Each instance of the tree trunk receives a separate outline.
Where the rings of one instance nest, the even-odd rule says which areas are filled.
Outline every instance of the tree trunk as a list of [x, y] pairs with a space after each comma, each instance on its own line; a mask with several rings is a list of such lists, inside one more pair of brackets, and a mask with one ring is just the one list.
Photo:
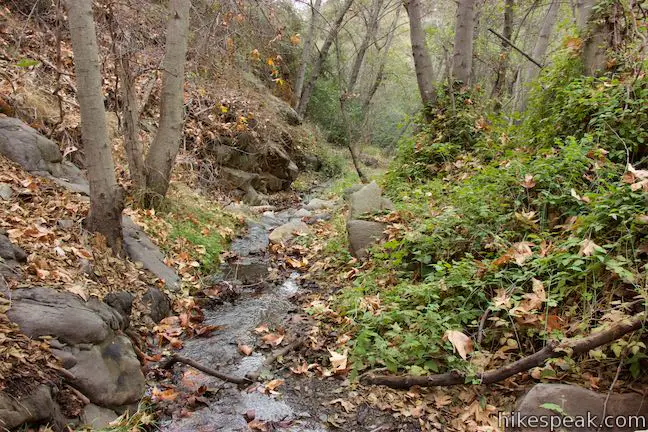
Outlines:
[[312, 67], [310, 77], [307, 83], [305, 84], [300, 96], [300, 100], [295, 109], [300, 116], [303, 116], [305, 113], [316, 82], [322, 70], [323, 65], [327, 57], [331, 47], [336, 38], [345, 16], [352, 4], [354, 0], [345, 0], [345, 2], [341, 8], [323, 44], [318, 57]]
[[361, 111], [363, 118], [363, 123], [371, 102], [374, 96], [381, 84], [384, 78], [384, 70], [387, 63], [389, 53], [393, 41], [401, 11], [402, 9], [398, 8], [389, 30], [385, 44], [382, 49], [383, 53], [374, 82], [363, 99], [361, 107]]
[[[546, 55], [555, 23], [560, 9], [560, 4], [559, 0], [553, 0], [549, 6], [539, 34], [533, 49], [532, 57], [538, 61], [544, 64]], [[531, 63], [526, 63], [519, 75], [519, 83], [518, 87], [519, 91], [519, 102], [517, 106], [518, 113], [525, 111], [528, 99], [528, 89], [524, 87], [537, 78], [540, 70], [537, 66]]]
[[411, 45], [417, 80], [420, 94], [426, 116], [429, 120], [429, 108], [436, 100], [436, 90], [434, 86], [433, 79], [434, 73], [430, 55], [427, 46], [426, 39], [426, 35], [422, 25], [421, 14], [421, 0], [406, 0], [404, 4], [409, 17]]
[[466, 84], [470, 84], [470, 80], [472, 68], [473, 46], [474, 14], [474, 0], [459, 0], [457, 8], [453, 58], [453, 78]]
[[121, 215], [124, 206], [123, 202], [124, 196], [123, 191], [116, 181], [111, 146], [108, 139], [100, 69], [101, 65], [99, 55], [92, 8], [92, 2], [69, 0], [66, 4], [73, 50], [81, 118], [82, 136], [87, 162], [87, 166], [90, 189], [90, 209], [85, 226], [91, 231], [98, 232], [106, 238], [107, 243], [117, 255], [122, 255], [122, 238]]
[[296, 108], [299, 102], [303, 87], [307, 66], [310, 62], [311, 50], [315, 42], [315, 30], [318, 16], [322, 0], [315, 0], [315, 4], [311, 4], [311, 19], [307, 36], [305, 37], [300, 67], [295, 85], [293, 107]]
[[184, 100], [184, 74], [188, 32], [189, 14], [191, 4], [190, 0], [169, 0], [170, 18], [167, 26], [166, 49], [163, 65], [162, 90], [159, 128], [148, 152], [145, 163], [147, 186], [145, 193], [145, 206], [150, 207], [158, 205], [165, 196], [168, 189], [171, 173], [179, 147], [182, 136]]
[[356, 55], [356, 57], [351, 70], [349, 80], [347, 84], [347, 91], [352, 94], [358, 79], [360, 70], [364, 60], [365, 55], [370, 45], [370, 44], [376, 33], [379, 25], [379, 18], [383, 3], [383, 0], [374, 0], [372, 3], [372, 8], [370, 12], [370, 17], [367, 26], [366, 32]]
[[[503, 41], [502, 42], [499, 56], [495, 82], [491, 94], [491, 98], [495, 100], [494, 112], [498, 112], [501, 108], [501, 104], [499, 100], [506, 81], [507, 70], [509, 62], [511, 48], [509, 44]], [[515, 2], [514, 0], [505, 0], [503, 35], [505, 38], [511, 40], [513, 32], [513, 10]]]
[[581, 15], [587, 19], [585, 28], [581, 30], [584, 40], [582, 52], [582, 59], [586, 75], [593, 75], [605, 68], [607, 57], [607, 51], [609, 48], [616, 49], [621, 43], [621, 35], [617, 33], [618, 22], [623, 21], [623, 9], [616, 1], [609, 5], [600, 4], [601, 9], [594, 15], [593, 8], [596, 3], [594, 0], [586, 0], [582, 9]]
[[146, 185], [146, 179], [144, 166], [143, 147], [139, 137], [139, 112], [134, 85], [134, 80], [130, 69], [130, 65], [128, 55], [123, 55], [118, 61], [118, 68], [120, 79], [122, 102], [122, 108], [124, 127], [124, 143], [131, 179], [136, 190], [140, 191], [144, 189]]

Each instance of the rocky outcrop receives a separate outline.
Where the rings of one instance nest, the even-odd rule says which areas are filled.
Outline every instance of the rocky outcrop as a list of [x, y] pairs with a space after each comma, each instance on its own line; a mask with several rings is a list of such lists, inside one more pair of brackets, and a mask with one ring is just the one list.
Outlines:
[[20, 263], [26, 261], [27, 256], [24, 250], [13, 244], [11, 242], [4, 234], [0, 234], [0, 277], [0, 292], [1, 292], [7, 289], [5, 281], [17, 280], [21, 280], [21, 274]]
[[61, 413], [60, 408], [54, 400], [51, 387], [45, 385], [41, 385], [32, 391], [24, 395], [11, 395], [4, 392], [0, 392], [0, 430], [11, 430], [23, 424], [28, 423], [48, 422], [54, 426], [56, 430], [62, 430], [66, 420]]
[[67, 186], [74, 190], [81, 191], [88, 191], [88, 184], [81, 171], [73, 164], [64, 160], [57, 144], [43, 136], [37, 131], [16, 118], [0, 116], [0, 152], [8, 158], [22, 166], [26, 170], [35, 174], [52, 178], [57, 182]]
[[128, 319], [116, 310], [94, 297], [85, 301], [76, 295], [47, 288], [30, 288], [13, 290], [11, 307], [7, 313], [8, 317], [19, 326], [21, 331], [31, 338], [49, 336], [52, 354], [60, 360], [64, 368], [73, 376], [72, 385], [82, 393], [93, 403], [100, 406], [113, 408], [137, 402], [143, 394], [145, 387], [145, 382], [139, 363], [129, 339], [119, 333], [125, 329]]
[[[641, 416], [643, 423], [639, 425], [635, 423], [626, 427], [609, 427], [605, 424], [600, 429], [598, 421], [594, 426], [585, 424], [585, 426], [574, 424], [570, 427], [563, 426], [560, 430], [585, 432], [586, 431], [616, 432], [643, 429], [648, 426], [648, 400], [639, 394], [615, 394], [597, 393], [574, 385], [558, 384], [537, 384], [520, 400], [515, 410], [509, 418], [507, 430], [518, 432], [539, 432], [549, 431], [551, 427], [531, 427], [527, 424], [522, 423], [521, 419], [527, 419], [531, 416], [537, 417], [542, 416], [554, 416], [556, 421], [567, 416], [574, 418], [586, 419], [595, 416], [600, 421], [605, 415], [612, 419], [624, 420], [628, 421], [634, 416]], [[634, 425], [641, 427], [630, 427]], [[554, 430], [558, 430], [557, 426]]]
[[270, 233], [269, 238], [270, 242], [275, 243], [279, 243], [288, 241], [295, 237], [295, 235], [307, 234], [310, 233], [310, 229], [307, 224], [298, 219], [294, 219], [276, 228]]
[[382, 196], [382, 189], [374, 182], [361, 187], [355, 186], [349, 189], [345, 193], [349, 201], [349, 217], [346, 225], [350, 249], [352, 255], [362, 260], [366, 259], [368, 255], [368, 248], [381, 238], [386, 225], [380, 222], [370, 221], [360, 219], [373, 214], [393, 210], [393, 203], [388, 199]]
[[141, 263], [143, 268], [148, 270], [165, 283], [166, 288], [172, 291], [178, 291], [181, 286], [181, 281], [176, 272], [164, 263], [164, 256], [160, 250], [142, 230], [134, 223], [130, 217], [125, 215], [122, 217], [123, 235], [125, 250], [132, 261]]

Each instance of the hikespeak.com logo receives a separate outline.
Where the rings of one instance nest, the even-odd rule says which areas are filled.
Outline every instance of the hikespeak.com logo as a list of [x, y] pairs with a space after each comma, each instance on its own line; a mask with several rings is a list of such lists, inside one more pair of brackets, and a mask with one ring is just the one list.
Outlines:
[[584, 415], [571, 416], [567, 415], [536, 415], [524, 414], [520, 412], [514, 411], [510, 413], [498, 412], [498, 420], [500, 428], [505, 431], [510, 431], [528, 428], [542, 428], [546, 430], [555, 431], [576, 429], [581, 430], [589, 430], [593, 431], [602, 430], [619, 429], [645, 432], [648, 428], [648, 422], [646, 417], [638, 415], [622, 416], [601, 416], [588, 412]]

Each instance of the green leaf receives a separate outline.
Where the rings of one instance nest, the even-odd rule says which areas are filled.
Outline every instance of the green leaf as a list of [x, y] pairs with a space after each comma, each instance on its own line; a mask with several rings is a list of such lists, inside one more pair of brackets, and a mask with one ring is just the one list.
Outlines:
[[16, 66], [23, 68], [27, 68], [33, 66], [39, 65], [41, 63], [38, 61], [33, 59], [25, 58], [24, 58], [19, 60], [16, 64]]
[[545, 403], [541, 405], [540, 404], [540, 408], [543, 408], [554, 412], [561, 415], [566, 415], [565, 410], [564, 412], [563, 408], [556, 404], [552, 403]]

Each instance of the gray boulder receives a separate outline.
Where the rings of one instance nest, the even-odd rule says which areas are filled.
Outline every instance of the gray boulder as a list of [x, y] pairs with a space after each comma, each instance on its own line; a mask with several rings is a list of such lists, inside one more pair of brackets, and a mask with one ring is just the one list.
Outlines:
[[[75, 357], [77, 363], [68, 370], [75, 376], [74, 384], [92, 403], [106, 407], [116, 407], [137, 402], [143, 395], [145, 388], [145, 379], [138, 359], [134, 351], [130, 340], [125, 336], [113, 334], [100, 344], [91, 346], [89, 350], [84, 347], [74, 347], [65, 349]], [[56, 355], [58, 350], [51, 351]]]
[[104, 303], [93, 297], [86, 302], [78, 296], [70, 293], [56, 291], [49, 288], [38, 287], [14, 290], [12, 294], [12, 305], [7, 314], [10, 320], [18, 324], [22, 332], [33, 338], [37, 338], [41, 336], [54, 336], [61, 342], [65, 344], [88, 344], [99, 343], [109, 338], [113, 331], [125, 328], [125, 320], [119, 313]]
[[0, 258], [7, 260], [13, 260], [18, 262], [22, 262], [26, 261], [27, 255], [25, 251], [21, 248], [13, 244], [4, 234], [0, 234]]
[[132, 305], [135, 297], [132, 293], [125, 291], [118, 291], [114, 292], [111, 292], [105, 295], [104, 302], [121, 314], [124, 319], [128, 321], [132, 311]]
[[556, 422], [565, 417], [580, 418], [586, 419], [595, 415], [599, 422], [604, 414], [612, 419], [630, 420], [631, 416], [641, 416], [639, 425], [635, 424], [630, 427], [608, 427], [604, 425], [600, 429], [598, 421], [595, 426], [573, 422], [569, 427], [563, 426], [560, 430], [576, 432], [594, 432], [631, 431], [648, 428], [648, 400], [643, 398], [640, 394], [611, 394], [606, 404], [607, 394], [594, 392], [574, 385], [558, 384], [537, 384], [519, 401], [515, 411], [507, 420], [509, 424], [506, 430], [518, 432], [534, 432], [549, 431], [551, 427], [531, 427], [527, 424], [523, 424], [520, 420], [532, 416], [553, 416]]
[[35, 174], [57, 178], [67, 183], [79, 186], [87, 186], [87, 182], [79, 169], [70, 162], [64, 161], [61, 153], [57, 144], [42, 135], [37, 131], [18, 119], [9, 117], [0, 117], [0, 153], [20, 165], [26, 170]]
[[245, 191], [249, 186], [258, 187], [260, 182], [260, 178], [259, 174], [247, 172], [238, 169], [226, 167], [221, 167], [221, 176], [235, 187]]
[[382, 189], [374, 182], [373, 182], [350, 194], [350, 210], [349, 217], [352, 219], [356, 219], [364, 214], [373, 213], [393, 209], [393, 204], [387, 199], [382, 197]]
[[30, 392], [23, 395], [9, 394], [0, 391], [0, 430], [11, 430], [25, 423], [49, 422], [54, 425], [55, 430], [62, 430], [66, 422], [58, 406], [53, 399], [51, 388], [45, 385], [40, 385]]
[[6, 315], [20, 327], [21, 331], [30, 337], [51, 336], [52, 353], [74, 377], [72, 384], [95, 404], [108, 407], [115, 407], [136, 402], [141, 398], [145, 388], [145, 382], [139, 363], [129, 339], [115, 332], [125, 329], [127, 319], [110, 306], [93, 297], [86, 301], [74, 294], [66, 292], [60, 292], [47, 288], [15, 289], [12, 294], [12, 304]]
[[315, 210], [329, 209], [335, 206], [335, 201], [324, 200], [317, 198], [313, 198], [305, 207], [304, 205], [304, 209], [312, 211]]
[[172, 291], [178, 291], [181, 286], [181, 280], [174, 270], [167, 266], [164, 262], [164, 256], [160, 250], [142, 230], [134, 223], [130, 217], [124, 215], [122, 219], [124, 244], [126, 252], [132, 261], [141, 263], [142, 266], [164, 282], [166, 287]]
[[385, 228], [385, 224], [377, 222], [361, 220], [351, 220], [347, 222], [347, 230], [350, 249], [351, 254], [359, 259], [364, 260], [368, 255], [368, 248], [382, 237]]
[[270, 233], [269, 237], [270, 243], [279, 243], [291, 240], [295, 235], [306, 234], [310, 233], [310, 229], [308, 225], [298, 219], [294, 219], [289, 222], [282, 225], [276, 228]]

